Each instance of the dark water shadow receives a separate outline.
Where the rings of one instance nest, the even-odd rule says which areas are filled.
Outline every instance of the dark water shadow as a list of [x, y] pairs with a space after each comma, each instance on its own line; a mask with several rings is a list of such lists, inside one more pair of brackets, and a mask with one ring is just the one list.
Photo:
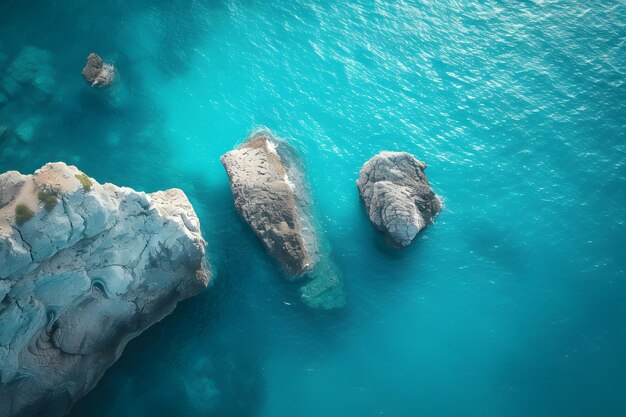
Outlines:
[[[603, 271], [590, 271], [582, 273], [578, 268], [555, 258], [551, 264], [539, 267], [533, 273], [548, 281], [551, 289], [548, 296], [538, 297], [536, 291], [531, 292], [521, 288], [520, 302], [533, 307], [522, 349], [517, 349], [502, 366], [498, 376], [504, 386], [509, 386], [515, 394], [514, 400], [521, 411], [526, 415], [538, 415], [543, 414], [577, 416], [583, 417], [591, 415], [603, 417], [622, 415], [626, 412], [626, 399], [623, 395], [626, 364], [623, 360], [623, 353], [626, 348], [626, 335], [623, 331], [623, 322], [616, 317], [626, 317], [626, 306], [623, 299], [626, 284], [618, 279], [613, 286], [597, 285], [607, 277]], [[562, 281], [563, 277], [571, 277]]]
[[529, 267], [530, 261], [523, 246], [519, 243], [525, 240], [515, 235], [508, 229], [506, 225], [496, 224], [490, 221], [481, 219], [468, 220], [464, 224], [466, 229], [463, 234], [465, 237], [465, 242], [469, 249], [478, 256], [496, 264], [502, 268], [519, 276], [523, 276], [524, 270]]

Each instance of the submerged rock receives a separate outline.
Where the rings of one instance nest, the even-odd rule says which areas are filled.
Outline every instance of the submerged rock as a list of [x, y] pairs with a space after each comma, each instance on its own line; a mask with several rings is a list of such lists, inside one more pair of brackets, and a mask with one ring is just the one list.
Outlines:
[[244, 144], [222, 156], [221, 161], [227, 172], [230, 182], [236, 209], [241, 216], [251, 227], [261, 240], [270, 256], [277, 260], [287, 273], [290, 280], [309, 280], [301, 290], [301, 298], [307, 304], [315, 308], [330, 309], [345, 305], [342, 282], [337, 273], [321, 274], [322, 269], [334, 272], [326, 255], [312, 215], [310, 197], [299, 159], [294, 150], [283, 141], [274, 137], [268, 132], [261, 132], [252, 135]]
[[17, 138], [24, 142], [28, 143], [33, 142], [36, 136], [37, 130], [41, 124], [42, 120], [42, 116], [33, 116], [28, 118], [19, 124], [15, 130]]
[[198, 219], [184, 193], [175, 189], [147, 194], [109, 184], [100, 185], [74, 167], [52, 162], [29, 176], [13, 171], [0, 175], [0, 399], [0, 417], [47, 415], [51, 417], [64, 415], [74, 402], [94, 387], [106, 369], [116, 361], [128, 341], [171, 312], [179, 301], [197, 294], [207, 286], [210, 273], [204, 264], [205, 243], [201, 236]]
[[440, 199], [434, 194], [424, 173], [427, 165], [410, 154], [403, 152], [381, 152], [366, 162], [361, 170], [357, 185], [370, 219], [378, 229], [384, 233], [392, 245], [399, 247], [404, 247], [410, 244], [419, 231], [426, 227], [440, 211], [442, 206]]
[[105, 87], [111, 84], [115, 76], [115, 69], [113, 65], [104, 62], [98, 54], [94, 53], [90, 53], [87, 59], [87, 63], [83, 69], [82, 73], [85, 79], [90, 85], [100, 87]]
[[42, 93], [47, 96], [53, 94], [55, 83], [55, 77], [51, 62], [51, 52], [32, 46], [25, 46], [19, 53], [7, 68], [4, 76], [0, 82], [0, 87], [6, 92], [8, 96], [14, 96], [26, 85], [30, 85]]

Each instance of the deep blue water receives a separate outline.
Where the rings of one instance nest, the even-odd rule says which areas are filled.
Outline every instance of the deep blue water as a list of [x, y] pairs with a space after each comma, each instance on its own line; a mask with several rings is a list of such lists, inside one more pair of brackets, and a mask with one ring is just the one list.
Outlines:
[[[198, 212], [216, 276], [215, 285], [134, 340], [95, 390], [74, 406], [71, 417], [256, 416], [260, 417], [469, 416], [626, 416], [626, 3], [622, 0], [349, 1], [159, 0], [91, 2], [90, 1], [3, 1], [0, 5], [0, 86], [9, 64], [27, 45], [41, 49], [44, 93], [32, 86], [22, 88], [5, 103], [0, 96], [0, 125], [33, 132], [29, 144], [13, 137], [0, 142], [0, 172], [12, 169], [30, 173], [47, 162], [61, 160], [74, 164], [96, 179], [150, 192], [171, 187], [183, 188]], [[299, 306], [297, 288], [286, 283], [249, 228], [236, 216], [228, 183], [218, 159], [260, 125], [293, 143], [301, 154], [335, 261], [344, 275], [348, 304], [343, 311], [323, 314]], [[426, 162], [430, 183], [446, 204], [438, 219], [404, 251], [391, 250], [370, 224], [358, 198], [355, 182], [362, 163], [380, 150], [405, 150]], [[90, 50], [115, 63], [120, 74], [116, 86], [107, 91], [90, 89], [79, 74]]]

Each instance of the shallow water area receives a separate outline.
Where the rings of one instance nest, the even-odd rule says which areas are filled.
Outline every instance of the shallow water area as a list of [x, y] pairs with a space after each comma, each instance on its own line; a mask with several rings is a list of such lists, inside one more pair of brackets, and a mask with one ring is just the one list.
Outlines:
[[[70, 417], [157, 416], [279, 417], [284, 416], [613, 416], [626, 415], [626, 281], [626, 74], [626, 4], [617, 0], [590, 3], [582, 1], [327, 1], [173, 0], [110, 1], [97, 7], [86, 1], [10, 1], [0, 3], [0, 171], [17, 170], [28, 174], [47, 162], [60, 160], [74, 164], [93, 178], [149, 192], [174, 187], [184, 189], [198, 213], [216, 278], [212, 288], [180, 304], [174, 313], [131, 342], [97, 387], [73, 408]], [[347, 306], [339, 311], [318, 313], [301, 306], [297, 286], [291, 285], [235, 211], [227, 177], [218, 159], [260, 126], [266, 126], [297, 149], [306, 166], [307, 177], [332, 258], [344, 279]], [[444, 201], [444, 211], [402, 252], [389, 247], [367, 219], [355, 185], [361, 165], [380, 150], [406, 150], [426, 163], [429, 182]], [[94, 51], [117, 67], [117, 79], [110, 89], [92, 89], [80, 75], [88, 53]]]

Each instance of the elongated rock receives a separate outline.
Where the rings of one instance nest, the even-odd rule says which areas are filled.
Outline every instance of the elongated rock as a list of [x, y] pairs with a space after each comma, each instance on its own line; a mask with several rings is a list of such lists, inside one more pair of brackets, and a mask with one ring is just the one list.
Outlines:
[[205, 245], [194, 210], [182, 191], [175, 189], [148, 194], [109, 184], [101, 185], [72, 166], [51, 162], [29, 176], [13, 171], [0, 175], [0, 417], [31, 416], [55, 417], [65, 414], [76, 400], [93, 388], [107, 368], [117, 360], [128, 341], [171, 312], [179, 301], [197, 294], [207, 286], [210, 273], [204, 265]]
[[309, 190], [303, 175], [303, 169], [295, 150], [284, 141], [272, 136], [267, 130], [254, 134], [242, 145], [222, 156], [221, 161], [227, 172], [230, 182], [236, 209], [241, 216], [250, 226], [261, 240], [269, 255], [278, 261], [286, 272], [288, 280], [303, 280], [308, 282], [301, 288], [301, 298], [308, 306], [324, 309], [338, 308], [344, 305], [343, 285], [336, 268], [331, 265], [326, 253], [324, 242], [314, 221]]
[[376, 228], [383, 232], [390, 243], [397, 247], [404, 247], [410, 244], [417, 234], [431, 222], [441, 209], [441, 202], [431, 189], [424, 172], [426, 164], [418, 160], [410, 154], [403, 152], [381, 152], [366, 162], [361, 170], [357, 185], [369, 217]]

